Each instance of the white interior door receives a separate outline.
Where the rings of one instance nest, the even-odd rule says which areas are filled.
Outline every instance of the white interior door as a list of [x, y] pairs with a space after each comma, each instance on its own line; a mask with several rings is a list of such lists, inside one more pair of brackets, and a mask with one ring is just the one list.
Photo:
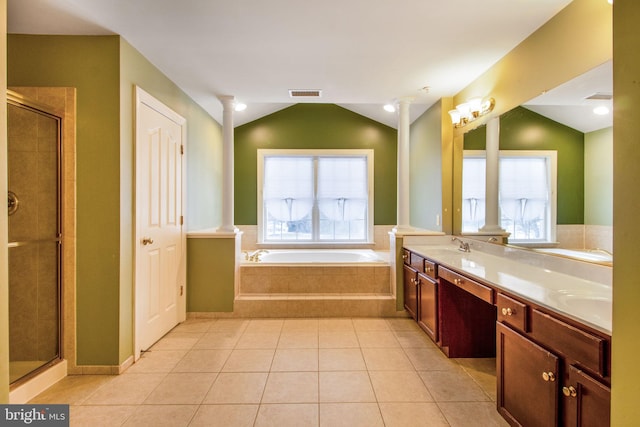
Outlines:
[[186, 278], [185, 260], [186, 254], [185, 236], [183, 230], [183, 155], [187, 121], [140, 88], [136, 88], [136, 179], [135, 286], [135, 315], [136, 319], [135, 358], [152, 345], [186, 316], [186, 308], [184, 291]]

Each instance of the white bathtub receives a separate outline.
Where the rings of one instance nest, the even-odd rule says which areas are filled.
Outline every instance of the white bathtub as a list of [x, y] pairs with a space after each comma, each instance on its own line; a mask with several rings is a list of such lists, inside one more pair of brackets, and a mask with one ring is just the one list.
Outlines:
[[374, 296], [391, 295], [391, 278], [388, 252], [380, 252], [369, 250], [330, 249], [271, 249], [261, 254], [258, 261], [243, 260], [239, 267], [239, 284], [238, 293], [245, 298], [268, 295], [272, 297], [287, 295], [299, 296], [340, 295], [352, 298], [363, 295]]
[[366, 249], [362, 250], [354, 249], [270, 249], [260, 254], [258, 262], [254, 261], [244, 260], [243, 265], [276, 265], [280, 266], [287, 265], [309, 265], [313, 266], [328, 265], [355, 265], [388, 264], [389, 252], [380, 252]]

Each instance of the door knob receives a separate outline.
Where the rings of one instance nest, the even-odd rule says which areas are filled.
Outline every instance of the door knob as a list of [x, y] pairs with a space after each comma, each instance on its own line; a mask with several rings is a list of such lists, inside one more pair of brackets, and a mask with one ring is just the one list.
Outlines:
[[146, 246], [147, 245], [152, 244], [154, 242], [152, 238], [148, 237], [144, 237], [142, 240], [142, 244]]

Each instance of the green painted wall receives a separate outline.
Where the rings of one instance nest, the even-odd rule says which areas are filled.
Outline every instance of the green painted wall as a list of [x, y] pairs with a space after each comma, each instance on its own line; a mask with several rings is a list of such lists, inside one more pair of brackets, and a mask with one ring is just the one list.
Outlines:
[[210, 228], [220, 224], [221, 207], [222, 127], [200, 107], [125, 40], [120, 38], [120, 114], [121, 118], [120, 135], [120, 200], [121, 214], [120, 233], [120, 326], [119, 330], [120, 350], [119, 358], [120, 364], [133, 353], [134, 305], [132, 297], [134, 293], [133, 284], [133, 226], [134, 183], [133, 179], [135, 146], [133, 138], [134, 132], [134, 87], [139, 86], [182, 116], [187, 120], [186, 162], [187, 178], [186, 224], [188, 229]]
[[189, 255], [187, 259], [187, 280], [188, 284], [187, 301], [187, 312], [233, 312], [234, 290], [235, 238], [189, 238], [187, 242], [187, 250]]
[[77, 208], [77, 331], [77, 360], [79, 364], [109, 365], [118, 363], [119, 340], [118, 331], [119, 326], [120, 216], [120, 196], [119, 175], [120, 171], [119, 116], [119, 36], [91, 37], [8, 35], [8, 84], [14, 86], [68, 86], [77, 88]]
[[430, 108], [411, 124], [410, 131], [410, 223], [413, 227], [442, 231], [442, 143], [441, 120], [442, 109], [440, 101]]
[[585, 134], [585, 197], [584, 220], [585, 224], [612, 226], [613, 222], [613, 127]]
[[257, 149], [374, 149], [374, 222], [378, 225], [396, 224], [396, 184], [397, 134], [396, 130], [338, 106], [330, 104], [297, 104], [260, 119], [236, 128], [234, 135], [234, 158], [235, 224], [244, 225], [257, 225]]
[[[10, 86], [69, 86], [77, 88], [77, 309], [77, 360], [79, 365], [117, 365], [133, 354], [133, 85], [137, 84], [188, 120], [187, 159], [189, 163], [189, 150], [193, 150], [193, 164], [187, 163], [187, 182], [196, 181], [191, 190], [194, 196], [193, 211], [201, 213], [197, 220], [202, 227], [213, 227], [221, 216], [220, 203], [210, 202], [209, 198], [221, 198], [220, 182], [214, 176], [221, 167], [221, 159], [215, 159], [215, 153], [221, 151], [221, 127], [168, 79], [119, 36], [42, 36], [8, 35], [8, 76]], [[211, 180], [198, 180], [210, 176]]]
[[[584, 134], [576, 130], [558, 123], [522, 107], [518, 107], [502, 115], [500, 119], [500, 150], [557, 150], [557, 224], [584, 224]], [[486, 141], [486, 126], [481, 126], [469, 132], [464, 135], [464, 150], [484, 150]]]

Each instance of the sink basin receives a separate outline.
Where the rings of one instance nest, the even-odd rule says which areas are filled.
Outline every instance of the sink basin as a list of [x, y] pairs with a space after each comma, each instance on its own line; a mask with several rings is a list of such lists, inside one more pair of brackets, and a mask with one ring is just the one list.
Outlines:
[[562, 299], [563, 304], [572, 309], [579, 311], [594, 312], [604, 310], [611, 310], [611, 301], [604, 297], [599, 297], [591, 296], [587, 297], [577, 296], [568, 296]]
[[568, 313], [575, 315], [583, 319], [610, 324], [612, 313], [612, 304], [611, 299], [604, 296], [588, 295], [590, 296], [564, 295], [559, 300], [559, 307]]

